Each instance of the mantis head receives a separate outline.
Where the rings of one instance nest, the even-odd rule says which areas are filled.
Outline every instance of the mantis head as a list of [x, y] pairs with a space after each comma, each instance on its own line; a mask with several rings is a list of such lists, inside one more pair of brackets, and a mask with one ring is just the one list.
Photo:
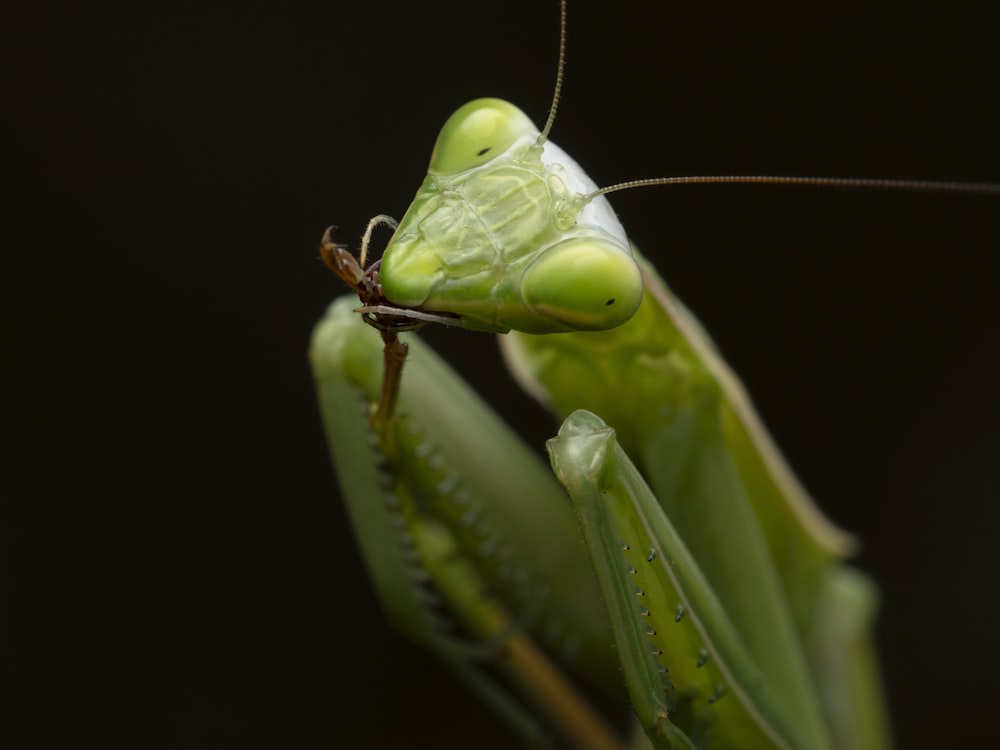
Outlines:
[[397, 306], [460, 315], [466, 327], [503, 332], [512, 329], [532, 333], [609, 329], [630, 319], [642, 298], [642, 281], [623, 229], [604, 196], [591, 197], [596, 187], [575, 162], [543, 136], [521, 109], [501, 99], [485, 98], [464, 104], [445, 122], [433, 150], [427, 176], [383, 255], [380, 276], [386, 299]]

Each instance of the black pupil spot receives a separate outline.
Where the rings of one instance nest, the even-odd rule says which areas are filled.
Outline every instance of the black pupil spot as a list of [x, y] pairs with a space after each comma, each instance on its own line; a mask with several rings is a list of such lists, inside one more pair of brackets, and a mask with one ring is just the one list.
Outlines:
[[476, 155], [480, 156], [484, 155], [489, 152], [492, 148], [490, 145], [479, 150]]
[[606, 306], [609, 306], [615, 303], [615, 298], [610, 298], [612, 299], [608, 299], [605, 303]]

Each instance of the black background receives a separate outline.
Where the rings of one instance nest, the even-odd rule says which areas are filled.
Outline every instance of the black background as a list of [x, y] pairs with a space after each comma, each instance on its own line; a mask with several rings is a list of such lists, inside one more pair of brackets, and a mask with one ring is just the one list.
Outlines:
[[[435, 664], [389, 632], [369, 590], [328, 465], [305, 356], [310, 327], [340, 288], [317, 259], [317, 240], [328, 223], [352, 244], [374, 213], [401, 215], [421, 179], [437, 129], [454, 107], [479, 95], [509, 97], [540, 122], [547, 110], [556, 59], [557, 3], [514, 0], [484, 7], [462, 2], [398, 5], [145, 4], [46, 6], [9, 28], [7, 176], [11, 217], [4, 236], [2, 409], [3, 669], [15, 747], [367, 747], [407, 741], [442, 747], [506, 747], [508, 738]], [[614, 196], [626, 228], [706, 325], [744, 379], [778, 441], [829, 514], [865, 541], [859, 564], [882, 582], [885, 604], [879, 633], [900, 747], [995, 743], [996, 630], [998, 398], [996, 286], [1000, 269], [1000, 205], [997, 198], [753, 187], [655, 189]], [[553, 136], [602, 184], [642, 176], [711, 173], [918, 177], [1000, 181], [998, 19], [957, 3], [929, 15], [909, 4], [875, 10], [834, 2], [801, 7], [679, 2], [571, 5], [567, 89]], [[552, 427], [508, 382], [488, 336], [436, 331], [431, 338], [540, 446]]]

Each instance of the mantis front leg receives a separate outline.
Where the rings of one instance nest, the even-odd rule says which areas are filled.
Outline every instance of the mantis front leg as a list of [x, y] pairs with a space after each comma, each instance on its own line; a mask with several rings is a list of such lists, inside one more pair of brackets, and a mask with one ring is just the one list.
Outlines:
[[343, 299], [333, 305], [314, 333], [311, 355], [328, 440], [359, 545], [387, 614], [402, 633], [437, 655], [532, 743], [541, 746], [552, 731], [560, 732], [573, 747], [616, 748], [620, 743], [578, 694], [571, 682], [576, 676], [617, 700], [623, 699], [604, 607], [569, 504], [549, 471], [450, 369], [417, 341], [410, 341], [410, 354], [394, 417], [373, 433], [368, 415], [380, 392], [382, 351], [378, 337], [354, 314], [352, 300]]
[[509, 335], [501, 340], [507, 360], [521, 384], [563, 418], [579, 408], [595, 412], [616, 429], [617, 439], [638, 464], [663, 511], [691, 554], [767, 684], [776, 695], [794, 747], [885, 748], [889, 743], [885, 711], [871, 639], [872, 619], [877, 598], [873, 584], [841, 563], [852, 547], [853, 539], [826, 520], [800, 485], [768, 435], [743, 388], [692, 315], [677, 301], [649, 263], [642, 263], [647, 292], [636, 317], [616, 330], [551, 337]]

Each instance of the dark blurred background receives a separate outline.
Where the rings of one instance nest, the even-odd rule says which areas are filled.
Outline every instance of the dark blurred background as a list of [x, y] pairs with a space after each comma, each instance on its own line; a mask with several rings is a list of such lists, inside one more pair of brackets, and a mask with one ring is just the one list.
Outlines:
[[[388, 630], [364, 575], [328, 463], [305, 356], [310, 327], [341, 288], [317, 259], [318, 238], [329, 223], [352, 245], [374, 213], [402, 214], [420, 181], [438, 128], [454, 107], [478, 95], [509, 97], [540, 122], [547, 113], [557, 52], [558, 3], [513, 0], [486, 8], [458, 1], [423, 4], [49, 4], [7, 28], [8, 212], [4, 239], [2, 409], [3, 649], [5, 748], [374, 747], [406, 742], [439, 747], [507, 747], [510, 739], [439, 667]], [[1000, 276], [1000, 201], [996, 198], [781, 188], [697, 187], [638, 191], [613, 198], [627, 229], [709, 329], [744, 380], [780, 444], [829, 515], [865, 540], [858, 564], [881, 581], [885, 601], [878, 631], [900, 747], [988, 746], [1000, 738], [996, 723], [998, 518], [997, 280]], [[553, 137], [602, 184], [644, 176], [727, 173], [1000, 180], [998, 19], [960, 2], [926, 14], [911, 5], [822, 3], [805, 6], [676, 2], [571, 3], [567, 85]], [[430, 338], [540, 447], [553, 427], [506, 379], [490, 336], [434, 331]]]

